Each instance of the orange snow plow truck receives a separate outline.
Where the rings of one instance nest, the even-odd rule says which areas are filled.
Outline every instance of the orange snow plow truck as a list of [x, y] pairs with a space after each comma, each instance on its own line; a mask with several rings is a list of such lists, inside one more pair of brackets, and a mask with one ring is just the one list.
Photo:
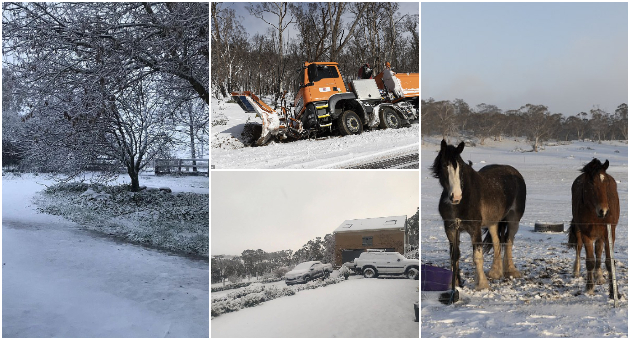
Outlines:
[[398, 128], [410, 125], [410, 121], [418, 120], [419, 102], [419, 73], [396, 73], [396, 89], [388, 89], [382, 80], [383, 72], [372, 79], [361, 79], [353, 80], [346, 86], [335, 62], [305, 62], [302, 68], [298, 71], [299, 89], [295, 96], [292, 107], [282, 106], [280, 110], [273, 110], [255, 95], [248, 91], [231, 93], [233, 98], [246, 112], [255, 112], [262, 118], [262, 131], [260, 137], [256, 138], [255, 145], [264, 145], [273, 137], [279, 140], [308, 138], [337, 133], [344, 135], [361, 134], [365, 128]]

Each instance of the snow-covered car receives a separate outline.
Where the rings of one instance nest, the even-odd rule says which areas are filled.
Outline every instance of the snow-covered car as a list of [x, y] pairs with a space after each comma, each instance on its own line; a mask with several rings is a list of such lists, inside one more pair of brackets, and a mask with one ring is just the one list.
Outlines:
[[404, 275], [411, 279], [417, 280], [419, 277], [419, 259], [408, 259], [397, 252], [376, 252], [368, 251], [360, 254], [360, 256], [354, 260], [355, 271], [363, 273], [364, 277], [369, 278], [373, 278], [379, 275]]
[[299, 283], [305, 283], [313, 279], [321, 277], [327, 278], [332, 271], [332, 264], [324, 264], [319, 261], [309, 261], [298, 264], [295, 268], [285, 274], [285, 283], [288, 285]]

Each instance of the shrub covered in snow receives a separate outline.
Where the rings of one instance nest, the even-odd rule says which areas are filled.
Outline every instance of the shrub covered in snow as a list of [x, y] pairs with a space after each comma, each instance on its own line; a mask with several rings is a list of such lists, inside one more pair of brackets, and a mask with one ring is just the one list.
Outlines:
[[47, 188], [37, 202], [39, 211], [64, 217], [88, 228], [134, 242], [168, 250], [208, 257], [209, 212], [209, 194], [185, 193], [172, 194], [162, 190], [131, 192], [128, 185], [109, 186], [97, 185], [89, 185], [85, 183], [61, 183]]
[[255, 285], [230, 293], [225, 296], [217, 298], [212, 300], [211, 311], [211, 315], [213, 318], [223, 314], [249, 307], [255, 306], [265, 301], [268, 301], [285, 296], [295, 295], [298, 291], [324, 287], [331, 284], [335, 284], [343, 280], [339, 278], [330, 278], [323, 280], [315, 280], [303, 285], [298, 285], [291, 287], [281, 287], [273, 286]]

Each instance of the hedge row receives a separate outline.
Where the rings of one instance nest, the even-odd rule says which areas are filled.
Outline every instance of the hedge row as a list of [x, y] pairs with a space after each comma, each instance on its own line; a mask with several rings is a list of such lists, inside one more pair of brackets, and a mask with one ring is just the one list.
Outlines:
[[221, 291], [234, 289], [246, 287], [252, 284], [253, 283], [268, 283], [277, 282], [283, 280], [280, 278], [266, 278], [268, 279], [263, 279], [259, 281], [251, 282], [232, 283], [225, 286], [215, 287], [211, 288], [211, 292], [217, 292]]
[[212, 318], [216, 317], [223, 314], [258, 305], [265, 301], [269, 301], [280, 297], [293, 295], [302, 290], [313, 289], [326, 286], [331, 284], [335, 284], [343, 280], [343, 278], [327, 278], [329, 279], [311, 281], [302, 285], [295, 285], [292, 287], [284, 287], [257, 285], [252, 287], [248, 287], [238, 291], [231, 293], [226, 296], [218, 298], [212, 300], [211, 311]]

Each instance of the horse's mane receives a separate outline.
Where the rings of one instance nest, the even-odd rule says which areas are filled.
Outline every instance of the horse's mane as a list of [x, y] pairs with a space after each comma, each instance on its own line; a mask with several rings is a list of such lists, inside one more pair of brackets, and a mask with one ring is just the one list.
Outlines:
[[583, 167], [580, 171], [584, 173], [590, 177], [594, 176], [595, 174], [601, 170], [605, 170], [604, 166], [599, 159], [595, 158], [594, 159]]

